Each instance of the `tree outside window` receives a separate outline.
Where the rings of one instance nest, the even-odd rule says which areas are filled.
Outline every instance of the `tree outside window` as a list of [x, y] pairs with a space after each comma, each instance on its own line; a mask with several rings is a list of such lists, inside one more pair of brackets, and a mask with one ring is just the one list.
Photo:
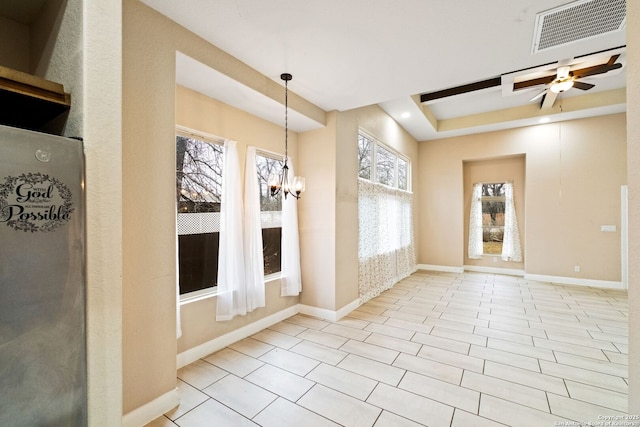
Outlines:
[[281, 271], [281, 252], [282, 230], [282, 193], [277, 194], [275, 197], [271, 197], [268, 182], [270, 176], [281, 172], [283, 164], [282, 162], [267, 155], [256, 154], [256, 159], [257, 177], [260, 190], [260, 202], [262, 233], [264, 264], [264, 274], [267, 275], [277, 273]]
[[409, 161], [400, 154], [391, 149], [364, 133], [359, 131], [358, 138], [358, 177], [399, 189], [409, 191], [410, 184], [409, 180], [410, 166]]
[[220, 211], [222, 196], [223, 146], [200, 139], [179, 135], [176, 138], [176, 189], [177, 213], [179, 286], [180, 295], [214, 288], [217, 283], [220, 220]]
[[494, 254], [501, 255], [504, 237], [505, 215], [505, 183], [482, 184], [482, 194], [481, 198], [482, 206], [483, 251], [484, 254]]

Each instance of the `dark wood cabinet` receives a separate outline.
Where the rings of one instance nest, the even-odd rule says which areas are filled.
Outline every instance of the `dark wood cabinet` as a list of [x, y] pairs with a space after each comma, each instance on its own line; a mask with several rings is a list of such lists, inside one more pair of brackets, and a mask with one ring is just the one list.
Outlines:
[[61, 135], [65, 125], [71, 105], [71, 96], [64, 91], [63, 85], [22, 72], [5, 67], [0, 66], [0, 124], [59, 135]]

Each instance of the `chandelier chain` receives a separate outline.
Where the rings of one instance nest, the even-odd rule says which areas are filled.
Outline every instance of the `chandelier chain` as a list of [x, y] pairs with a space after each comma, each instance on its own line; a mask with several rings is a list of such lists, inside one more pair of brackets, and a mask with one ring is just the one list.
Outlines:
[[285, 164], [288, 157], [288, 81], [289, 80], [285, 79]]

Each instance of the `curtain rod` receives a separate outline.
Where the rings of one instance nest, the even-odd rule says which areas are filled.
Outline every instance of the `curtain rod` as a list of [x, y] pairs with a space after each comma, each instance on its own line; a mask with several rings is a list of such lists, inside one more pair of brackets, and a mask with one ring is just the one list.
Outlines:
[[501, 184], [509, 183], [513, 184], [515, 182], [511, 180], [506, 180], [508, 181], [504, 181], [486, 182], [477, 182], [473, 183], [473, 185], [482, 184], [490, 185]]

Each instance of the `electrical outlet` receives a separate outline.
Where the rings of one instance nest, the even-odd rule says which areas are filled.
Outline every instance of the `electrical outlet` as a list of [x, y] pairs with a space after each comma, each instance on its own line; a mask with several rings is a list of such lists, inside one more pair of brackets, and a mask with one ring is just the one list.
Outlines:
[[575, 265], [574, 268], [574, 272], [579, 272], [581, 271], [581, 267], [579, 265]]
[[496, 263], [497, 261], [497, 257], [493, 257], [493, 262]]

